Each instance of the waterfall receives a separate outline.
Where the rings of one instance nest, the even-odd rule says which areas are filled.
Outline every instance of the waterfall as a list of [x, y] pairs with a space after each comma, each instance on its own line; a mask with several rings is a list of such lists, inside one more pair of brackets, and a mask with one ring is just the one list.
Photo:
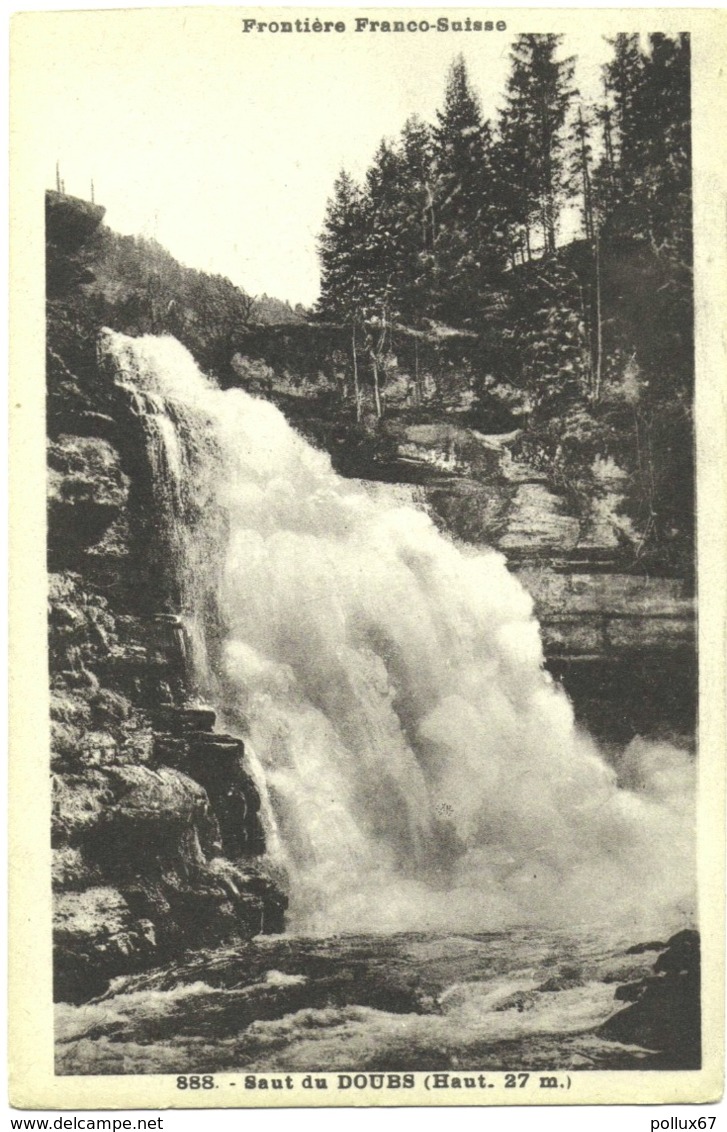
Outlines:
[[282, 860], [292, 880], [290, 927], [304, 931], [497, 928], [512, 923], [571, 924], [620, 923], [637, 931], [669, 922], [682, 926], [692, 913], [694, 878], [693, 761], [672, 747], [635, 740], [613, 767], [576, 725], [568, 698], [546, 673], [531, 600], [497, 552], [455, 545], [412, 503], [337, 476], [327, 456], [309, 445], [272, 405], [238, 390], [222, 391], [199, 371], [189, 353], [172, 337], [130, 338], [107, 331], [100, 347], [143, 414], [155, 484], [160, 533], [177, 575], [200, 693], [212, 700], [228, 726], [246, 740], [264, 798], [270, 851]]

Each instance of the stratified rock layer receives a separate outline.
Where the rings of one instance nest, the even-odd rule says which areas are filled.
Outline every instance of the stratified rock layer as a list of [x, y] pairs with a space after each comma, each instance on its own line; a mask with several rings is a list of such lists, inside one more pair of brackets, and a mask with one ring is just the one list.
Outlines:
[[142, 430], [110, 374], [96, 361], [81, 291], [89, 270], [79, 266], [104, 210], [52, 193], [48, 203], [49, 266], [53, 281], [48, 340], [49, 427], [48, 478], [49, 649], [53, 791], [53, 856], [55, 991], [58, 999], [79, 1002], [104, 991], [109, 979], [155, 965], [186, 950], [282, 929], [286, 899], [260, 863], [265, 847], [258, 790], [246, 769], [243, 741], [214, 732], [215, 711], [193, 701], [183, 625], [175, 610], [170, 568], [163, 569]]

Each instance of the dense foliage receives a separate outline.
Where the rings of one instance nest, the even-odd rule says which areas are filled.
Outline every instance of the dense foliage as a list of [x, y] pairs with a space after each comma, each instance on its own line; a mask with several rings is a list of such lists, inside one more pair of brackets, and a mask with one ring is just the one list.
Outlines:
[[[97, 326], [105, 325], [130, 333], [170, 333], [179, 339], [192, 353], [203, 368], [223, 378], [229, 374], [230, 361], [248, 328], [258, 323], [300, 323], [305, 312], [266, 295], [254, 298], [227, 279], [182, 265], [156, 241], [117, 233], [100, 226], [94, 236], [76, 250], [49, 241], [47, 259], [47, 291], [52, 319], [54, 309], [74, 305]], [[84, 294], [77, 291], [77, 284], [83, 284]]]
[[[566, 54], [563, 36], [527, 34], [516, 37], [501, 103], [487, 120], [461, 57], [451, 65], [442, 106], [432, 124], [410, 118], [397, 141], [383, 141], [361, 186], [342, 171], [329, 202], [320, 240], [322, 282], [317, 316], [350, 328], [353, 401], [358, 419], [367, 400], [378, 418], [385, 410], [385, 385], [397, 328], [404, 326], [435, 334], [447, 326], [476, 332], [488, 345], [488, 363], [473, 378], [475, 394], [483, 399], [493, 379], [520, 387], [532, 411], [522, 446], [578, 498], [588, 495], [594, 460], [613, 459], [628, 474], [624, 524], [636, 559], [658, 558], [686, 570], [691, 554], [693, 504], [692, 435], [693, 344], [689, 37], [618, 35], [611, 41], [612, 57], [604, 68], [604, 95], [599, 105], [585, 105], [574, 86], [575, 61]], [[582, 237], [565, 245], [559, 236], [567, 213], [580, 212]]]

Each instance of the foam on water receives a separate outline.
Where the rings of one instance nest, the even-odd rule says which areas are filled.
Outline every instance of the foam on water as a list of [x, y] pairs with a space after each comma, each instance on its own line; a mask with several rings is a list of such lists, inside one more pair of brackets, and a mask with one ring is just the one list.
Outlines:
[[264, 798], [269, 850], [291, 875], [291, 927], [314, 932], [452, 927], [475, 929], [530, 921], [557, 924], [622, 922], [635, 932], [683, 926], [692, 913], [694, 880], [693, 766], [688, 755], [636, 741], [620, 762], [621, 782], [589, 737], [577, 731], [568, 699], [543, 671], [540, 639], [530, 597], [508, 570], [501, 554], [454, 545], [411, 503], [370, 491], [333, 473], [328, 457], [307, 444], [275, 407], [240, 390], [222, 391], [200, 373], [190, 355], [173, 338], [130, 338], [107, 332], [102, 346], [120, 382], [141, 398], [162, 523], [181, 582], [182, 599], [202, 691], [249, 746]]
[[[264, 1071], [358, 1070], [386, 1066], [393, 1070], [487, 1065], [489, 1069], [584, 1066], [633, 1068], [645, 1051], [616, 1045], [599, 1037], [596, 1028], [622, 1004], [614, 1000], [614, 979], [646, 975], [655, 956], [632, 956], [582, 937], [512, 930], [497, 936], [364, 936], [317, 940], [299, 938], [262, 939], [240, 952], [239, 946], [197, 955], [174, 967], [118, 980], [100, 1000], [77, 1007], [61, 1004], [57, 1007], [57, 1072], [71, 1073]], [[351, 979], [351, 961], [356, 963], [355, 986]]]

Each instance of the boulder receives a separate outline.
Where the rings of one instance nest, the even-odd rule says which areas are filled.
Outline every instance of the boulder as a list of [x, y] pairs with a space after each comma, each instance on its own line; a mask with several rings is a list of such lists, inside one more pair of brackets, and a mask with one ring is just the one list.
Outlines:
[[67, 252], [74, 251], [84, 244], [96, 232], [105, 214], [105, 208], [94, 203], [59, 192], [47, 190], [45, 196], [46, 224], [47, 238], [55, 244], [59, 245]]
[[75, 565], [86, 551], [99, 541], [114, 521], [126, 508], [129, 491], [129, 479], [122, 470], [120, 454], [108, 441], [94, 437], [63, 435], [48, 444], [48, 499], [49, 549], [52, 560], [61, 565]]
[[97, 824], [85, 837], [92, 858], [100, 864], [107, 876], [120, 879], [139, 874], [158, 874], [167, 868], [181, 866], [194, 871], [204, 859], [203, 848], [212, 851], [219, 838], [217, 824], [211, 812], [207, 795], [200, 785], [181, 772], [168, 767], [153, 769], [146, 766], [111, 766], [104, 771], [110, 797]]
[[156, 714], [159, 729], [174, 735], [189, 735], [194, 732], [211, 732], [215, 724], [216, 716], [214, 709], [201, 705], [175, 705], [171, 704], [160, 707]]
[[52, 807], [52, 842], [59, 846], [65, 844], [77, 845], [92, 831], [97, 827], [113, 797], [107, 773], [97, 770], [79, 774], [58, 774], [53, 776]]
[[186, 775], [169, 767], [154, 769], [141, 765], [115, 765], [86, 771], [80, 774], [59, 774], [54, 777], [53, 825], [55, 844], [84, 845], [88, 850], [90, 858], [103, 866], [109, 876], [123, 875], [143, 864], [147, 871], [161, 868], [164, 862], [179, 861], [188, 863], [190, 838], [195, 832], [201, 844], [212, 846], [217, 843], [217, 827], [210, 811], [207, 795], [201, 786]]
[[56, 893], [54, 904], [54, 971], [56, 1000], [81, 1002], [104, 990], [111, 975], [121, 972], [127, 973], [140, 968], [153, 960], [156, 944], [152, 925], [135, 919], [121, 893], [112, 886], [98, 886], [79, 891]]
[[631, 1004], [607, 1020], [597, 1031], [602, 1037], [627, 1044], [635, 1044], [660, 1053], [664, 1068], [696, 1069], [701, 1067], [700, 944], [698, 932], [691, 930], [684, 930], [671, 937], [653, 967], [653, 974], [639, 981], [617, 989], [615, 998]]

